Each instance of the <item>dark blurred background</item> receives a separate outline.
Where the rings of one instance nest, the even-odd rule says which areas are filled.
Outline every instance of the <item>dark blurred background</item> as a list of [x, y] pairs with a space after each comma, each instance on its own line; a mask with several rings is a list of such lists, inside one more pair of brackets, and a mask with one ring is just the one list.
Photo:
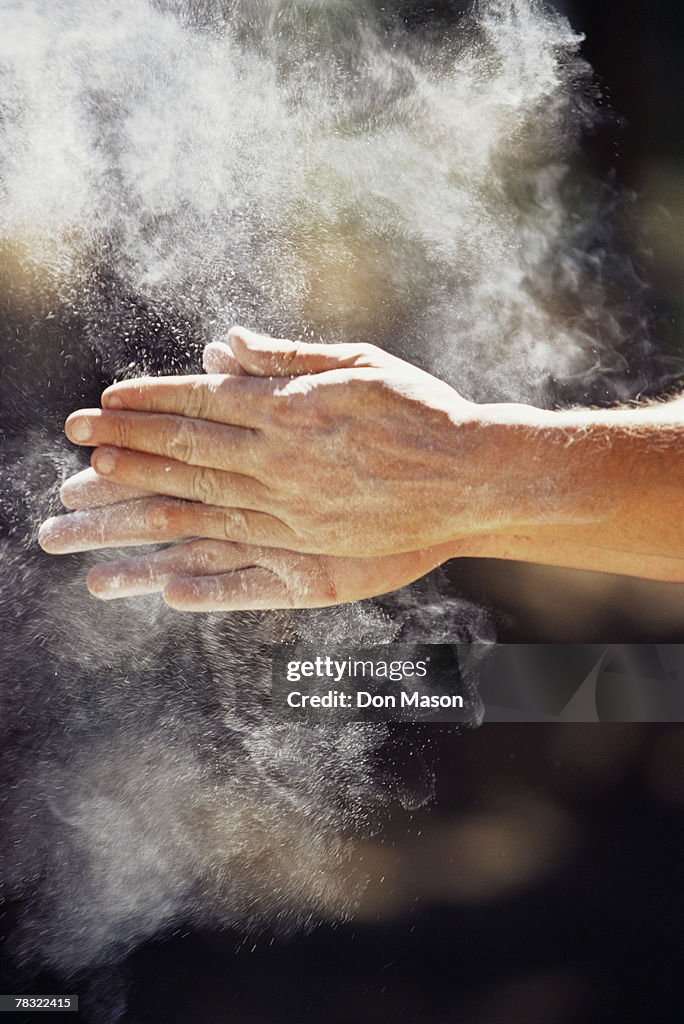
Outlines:
[[602, 1024], [614, 1021], [680, 1021], [682, 990], [682, 855], [684, 851], [684, 732], [680, 727], [487, 725], [476, 730], [432, 735], [439, 750], [437, 796], [434, 806], [416, 815], [395, 814], [383, 827], [383, 842], [367, 842], [356, 854], [372, 879], [356, 921], [348, 925], [324, 927], [291, 942], [190, 934], [144, 948], [131, 962], [131, 1021], [186, 1024], [191, 1021], [275, 1024], [294, 1022], [462, 1024]]

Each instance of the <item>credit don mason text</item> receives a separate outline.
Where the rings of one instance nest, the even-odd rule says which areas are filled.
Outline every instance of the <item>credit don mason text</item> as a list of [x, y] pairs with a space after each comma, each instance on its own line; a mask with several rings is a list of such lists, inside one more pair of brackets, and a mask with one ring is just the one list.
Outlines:
[[288, 718], [311, 717], [337, 717], [403, 719], [431, 717], [435, 714], [448, 714], [460, 721], [468, 701], [462, 691], [457, 665], [452, 657], [435, 656], [435, 647], [428, 652], [424, 649], [402, 652], [409, 656], [398, 657], [399, 651], [393, 649], [386, 658], [380, 648], [358, 652], [358, 656], [312, 653], [308, 656], [293, 658], [291, 647], [287, 657], [284, 651], [274, 657], [272, 707], [275, 712]]

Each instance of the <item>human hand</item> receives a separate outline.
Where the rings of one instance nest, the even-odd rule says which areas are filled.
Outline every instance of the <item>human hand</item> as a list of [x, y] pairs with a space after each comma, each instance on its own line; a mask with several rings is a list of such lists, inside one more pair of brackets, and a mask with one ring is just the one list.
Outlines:
[[[87, 584], [94, 597], [107, 600], [160, 592], [166, 603], [179, 610], [203, 612], [266, 608], [317, 607], [360, 600], [399, 589], [428, 572], [453, 554], [437, 548], [372, 559], [352, 559], [306, 555], [270, 548], [258, 548], [221, 541], [196, 540], [179, 542], [159, 552], [102, 563], [89, 571]], [[123, 545], [162, 539], [156, 529], [153, 537], [145, 527], [154, 519], [155, 501], [141, 502], [140, 498], [153, 499], [154, 495], [103, 479], [91, 468], [71, 476], [62, 486], [61, 496], [66, 508], [89, 514], [59, 518], [61, 551], [87, 550], [117, 543]], [[207, 373], [246, 374], [225, 343], [211, 343], [204, 349], [203, 364]]]
[[[92, 456], [98, 477], [87, 478], [93, 491], [117, 484], [134, 490], [118, 493], [125, 497], [153, 492], [169, 496], [150, 505], [150, 534], [136, 543], [159, 541], [167, 535], [207, 537], [313, 553], [371, 557], [431, 547], [463, 534], [486, 531], [505, 519], [505, 506], [488, 501], [488, 474], [498, 453], [478, 407], [435, 378], [369, 345], [301, 345], [262, 338], [241, 330], [231, 332], [232, 356], [220, 346], [208, 347], [208, 367], [232, 357], [231, 374], [129, 381], [114, 385], [103, 394], [103, 410], [81, 410], [67, 420], [67, 434], [75, 443], [99, 446]], [[40, 539], [46, 550], [58, 552], [71, 529], [65, 518], [45, 524]], [[76, 503], [83, 478], [64, 486], [66, 505]], [[116, 544], [134, 542], [109, 533], [105, 518], [98, 539]]]
[[[464, 556], [512, 559], [680, 581], [682, 561], [672, 557], [670, 516], [663, 519], [664, 541], [652, 540], [643, 516], [620, 517], [620, 490], [624, 464], [630, 467], [629, 480], [634, 480], [635, 454], [657, 483], [661, 475], [669, 484], [672, 473], [658, 475], [673, 439], [678, 439], [678, 404], [635, 411], [546, 413], [523, 406], [474, 406], [447, 389], [455, 403], [448, 415], [449, 425], [463, 428], [452, 434], [458, 464], [444, 482], [451, 492], [459, 486], [461, 517], [452, 523], [454, 540], [403, 553], [408, 557], [328, 558], [325, 573], [318, 558], [298, 560], [294, 550], [272, 550], [278, 565], [295, 585], [265, 585], [263, 574], [256, 575], [257, 587], [243, 565], [230, 571], [239, 573], [242, 598], [221, 571], [221, 591], [213, 591], [212, 607], [276, 606], [274, 600], [306, 606], [316, 602], [330, 603], [332, 591], [323, 586], [331, 571], [337, 601], [355, 600], [402, 586], [448, 558]], [[79, 512], [46, 522], [39, 537], [45, 549], [54, 553], [200, 537], [224, 539], [269, 523], [269, 515], [248, 508], [235, 519], [230, 509], [154, 494], [154, 481], [147, 475], [148, 490], [105, 479], [90, 469], [68, 480], [62, 488], [63, 503]], [[353, 346], [298, 346], [246, 334], [232, 336], [232, 347], [214, 343], [205, 349], [205, 367], [208, 373], [234, 376], [289, 373], [284, 380], [263, 383], [291, 385], [294, 372], [319, 373], [332, 384], [330, 368], [396, 370], [384, 383], [393, 398], [406, 398], [405, 412], [426, 406], [422, 395], [410, 392], [419, 380], [430, 390], [437, 384], [443, 400], [446, 386], [377, 350]], [[118, 564], [119, 597], [142, 585], [140, 573], [148, 572], [147, 586], [175, 593], [167, 576], [170, 568], [189, 586], [188, 577], [200, 573], [196, 547], [186, 543], [173, 550], [130, 561], [130, 578]], [[215, 545], [210, 551], [220, 567], [248, 554], [250, 546], [229, 544], [221, 554]], [[115, 596], [104, 567], [93, 569], [94, 591], [105, 597]], [[587, 486], [586, 465], [604, 482], [600, 491]], [[199, 611], [206, 607], [208, 580], [192, 600]], [[183, 418], [147, 413], [147, 423], [177, 422]], [[235, 428], [235, 436], [254, 434], [255, 428]], [[269, 572], [262, 550], [258, 567]], [[180, 390], [196, 378], [175, 381]], [[269, 399], [288, 398], [275, 388]], [[270, 535], [257, 549], [275, 545]], [[278, 419], [272, 416], [268, 426], [278, 427]], [[363, 380], [376, 386], [378, 376]]]
[[[100, 563], [90, 570], [86, 583], [93, 596], [106, 600], [159, 592], [168, 606], [182, 611], [203, 612], [254, 609], [315, 608], [361, 600], [398, 589], [426, 574], [450, 556], [448, 552], [435, 549], [371, 559], [356, 559], [304, 554], [272, 548], [260, 548], [223, 541], [193, 540], [140, 556]], [[118, 506], [109, 514], [126, 516], [130, 511]]]

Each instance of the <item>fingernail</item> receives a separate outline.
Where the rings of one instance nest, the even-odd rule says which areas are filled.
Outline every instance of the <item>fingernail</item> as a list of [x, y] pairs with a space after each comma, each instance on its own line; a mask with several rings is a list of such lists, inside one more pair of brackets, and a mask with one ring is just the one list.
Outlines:
[[69, 536], [69, 524], [64, 522], [67, 517], [60, 516], [50, 518], [42, 523], [39, 529], [37, 538], [39, 546], [46, 552], [50, 554], [61, 554], [70, 553]]
[[102, 401], [103, 407], [110, 409], [120, 409], [124, 408], [122, 399], [113, 393], [112, 395], [104, 395]]
[[91, 421], [86, 418], [76, 420], [71, 423], [69, 428], [72, 439], [78, 442], [86, 442], [92, 436], [93, 430]]
[[37, 537], [38, 543], [41, 548], [45, 549], [45, 545], [48, 544], [53, 532], [53, 526], [57, 521], [57, 517], [51, 517], [43, 522], [39, 529]]
[[111, 563], [105, 566], [97, 566], [90, 570], [86, 579], [86, 585], [91, 595], [101, 600], [108, 600], [122, 596], [123, 580], [118, 563]]
[[94, 468], [101, 475], [107, 475], [113, 472], [116, 464], [116, 456], [113, 451], [109, 450], [97, 451], [93, 458]]

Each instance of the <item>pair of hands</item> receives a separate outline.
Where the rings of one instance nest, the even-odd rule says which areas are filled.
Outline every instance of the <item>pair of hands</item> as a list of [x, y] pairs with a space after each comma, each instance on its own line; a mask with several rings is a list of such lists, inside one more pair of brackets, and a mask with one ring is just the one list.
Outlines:
[[467, 556], [513, 559], [683, 583], [684, 579], [684, 522], [681, 517], [684, 398], [636, 409], [546, 411], [515, 404], [478, 405], [465, 400], [451, 387], [400, 359], [367, 345], [313, 345], [274, 340], [235, 328], [226, 345], [214, 342], [204, 352], [205, 375], [140, 379], [115, 384], [103, 393], [102, 409], [80, 410], [68, 418], [65, 432], [74, 443], [93, 447], [92, 468], [65, 481], [60, 494], [70, 513], [43, 523], [38, 540], [49, 553], [172, 542], [163, 550], [98, 565], [89, 572], [88, 585], [94, 596], [109, 598], [157, 592], [174, 608], [195, 611], [259, 608], [318, 607], [384, 594], [412, 582], [449, 558]]
[[60, 494], [70, 513], [44, 522], [38, 538], [43, 550], [56, 554], [110, 547], [178, 542], [162, 550], [95, 566], [87, 576], [90, 592], [103, 599], [158, 592], [171, 607], [191, 611], [322, 606], [356, 600], [392, 591], [413, 581], [453, 555], [487, 553], [486, 532], [500, 521], [500, 511], [486, 508], [487, 474], [471, 466], [481, 453], [479, 408], [428, 374], [370, 345], [313, 345], [274, 340], [235, 327], [225, 344], [212, 342], [204, 352], [205, 375], [141, 379], [117, 383], [103, 392], [102, 409], [78, 410], [67, 419], [66, 434], [74, 444], [95, 446], [91, 468], [65, 481]]

